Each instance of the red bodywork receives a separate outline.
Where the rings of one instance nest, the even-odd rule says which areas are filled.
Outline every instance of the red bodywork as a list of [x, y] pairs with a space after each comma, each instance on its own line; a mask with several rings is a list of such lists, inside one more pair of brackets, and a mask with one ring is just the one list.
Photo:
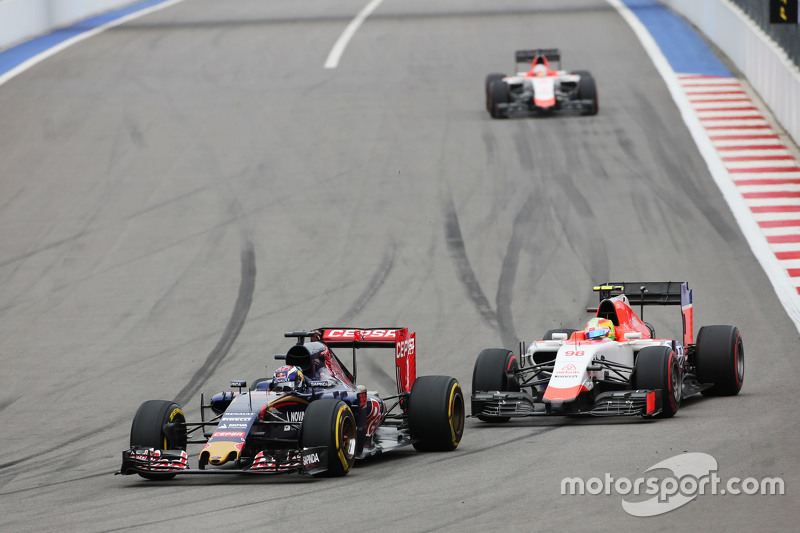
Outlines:
[[416, 378], [416, 365], [415, 332], [409, 332], [407, 328], [357, 329], [324, 328], [320, 330], [322, 342], [333, 347], [349, 347], [353, 348], [366, 347], [395, 348], [395, 362], [397, 377], [398, 392], [409, 392]]

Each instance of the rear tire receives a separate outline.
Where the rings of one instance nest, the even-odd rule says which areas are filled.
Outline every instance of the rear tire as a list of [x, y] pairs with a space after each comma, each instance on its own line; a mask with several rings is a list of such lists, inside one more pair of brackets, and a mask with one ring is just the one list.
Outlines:
[[[131, 448], [152, 448], [160, 450], [186, 450], [187, 438], [185, 424], [185, 416], [179, 405], [171, 401], [161, 400], [149, 400], [141, 404], [134, 417], [131, 428], [130, 443]], [[172, 479], [176, 475], [171, 473], [153, 473], [137, 472], [141, 477], [153, 480], [165, 480]]]
[[677, 358], [673, 350], [667, 346], [650, 346], [639, 351], [635, 362], [632, 383], [634, 389], [660, 389], [662, 393], [662, 411], [656, 418], [669, 418], [675, 415], [680, 407], [682, 392], [682, 380]]
[[408, 419], [414, 447], [420, 451], [452, 451], [458, 446], [463, 435], [465, 415], [465, 407], [463, 394], [457, 379], [447, 376], [422, 376], [415, 379], [410, 395], [408, 409]]
[[[520, 388], [513, 374], [518, 368], [518, 363], [516, 357], [511, 351], [504, 349], [486, 349], [481, 351], [476, 361], [473, 372], [472, 387], [472, 393], [479, 392], [504, 391], [519, 392]], [[471, 405], [471, 412], [481, 420], [487, 422], [507, 422], [511, 417], [479, 415], [483, 409], [483, 402], [472, 400]]]
[[589, 106], [581, 111], [581, 115], [597, 115], [599, 108], [595, 81], [592, 76], [588, 75], [589, 76], [581, 76], [579, 83], [579, 88], [578, 95], [580, 100], [591, 100], [592, 102]]
[[494, 81], [499, 80], [505, 77], [505, 74], [497, 73], [491, 73], [486, 76], [485, 81], [485, 92], [486, 108], [489, 113], [493, 112], [492, 111], [491, 106], [491, 98], [490, 89], [491, 85]]
[[506, 118], [508, 116], [500, 109], [499, 104], [508, 104], [510, 101], [510, 91], [508, 85], [500, 79], [492, 82], [489, 89], [490, 95], [490, 108], [489, 110], [492, 117], [497, 119]]
[[335, 399], [320, 399], [310, 403], [305, 412], [301, 429], [300, 442], [302, 447], [325, 447], [327, 451], [327, 470], [315, 476], [338, 477], [346, 475], [354, 464], [357, 440], [355, 418], [350, 408], [345, 402]]
[[738, 394], [743, 384], [744, 364], [744, 353], [742, 339], [737, 327], [724, 325], [702, 326], [699, 331], [695, 348], [696, 352], [697, 379], [702, 383], [714, 383], [712, 387], [701, 392], [708, 396], [730, 396]]

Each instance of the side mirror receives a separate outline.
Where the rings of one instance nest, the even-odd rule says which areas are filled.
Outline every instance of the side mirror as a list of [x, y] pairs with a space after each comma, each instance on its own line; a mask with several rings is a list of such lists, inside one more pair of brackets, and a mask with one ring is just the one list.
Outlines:
[[642, 333], [640, 332], [628, 332], [624, 334], [624, 338], [627, 340], [634, 340], [641, 339], [642, 337]]
[[568, 339], [568, 334], [563, 332], [558, 332], [560, 333], [552, 333], [552, 339], [554, 340], [563, 341]]

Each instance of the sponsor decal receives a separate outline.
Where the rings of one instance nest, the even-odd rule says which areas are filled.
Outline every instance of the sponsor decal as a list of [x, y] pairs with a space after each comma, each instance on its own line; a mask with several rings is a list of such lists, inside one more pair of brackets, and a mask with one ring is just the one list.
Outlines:
[[288, 421], [293, 422], [301, 422], [304, 418], [305, 411], [292, 411], [287, 413], [287, 417]]
[[233, 416], [225, 415], [221, 421], [222, 422], [248, 422], [252, 420], [253, 416], [246, 413], [241, 413], [242, 416], [235, 416], [239, 414], [238, 413]]
[[309, 380], [308, 382], [311, 387], [328, 387], [332, 386], [331, 382], [327, 381], [328, 380], [316, 381], [311, 381]]
[[244, 437], [246, 432], [237, 431], [216, 431], [213, 435], [213, 437], [218, 438], [229, 438]]
[[353, 339], [357, 338], [365, 340], [393, 340], [395, 337], [395, 330], [349, 330], [330, 330], [325, 333], [326, 338], [337, 339]]
[[576, 366], [575, 365], [570, 363], [571, 364], [564, 365], [559, 371], [559, 373], [566, 374], [578, 374], [578, 370]]
[[367, 427], [366, 434], [371, 435], [375, 432], [381, 420], [381, 403], [377, 400], [373, 398], [369, 398], [370, 406], [370, 411], [367, 417]]
[[396, 358], [399, 359], [407, 357], [405, 356], [413, 355], [415, 351], [415, 339], [416, 338], [412, 337], [408, 339], [401, 342], [397, 343], [396, 352]]
[[303, 464], [304, 466], [308, 466], [310, 464], [316, 464], [320, 462], [319, 455], [315, 452], [316, 453], [311, 453], [304, 456], [303, 457]]

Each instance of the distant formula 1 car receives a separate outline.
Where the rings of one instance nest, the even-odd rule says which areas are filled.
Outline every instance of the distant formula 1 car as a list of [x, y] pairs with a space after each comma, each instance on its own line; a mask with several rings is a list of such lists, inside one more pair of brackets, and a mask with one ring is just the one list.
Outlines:
[[[132, 424], [129, 449], [122, 452], [122, 466], [118, 474], [138, 474], [147, 479], [166, 480], [180, 474], [224, 474], [297, 472], [314, 475], [342, 476], [348, 473], [356, 460], [407, 445], [422, 451], [451, 451], [459, 445], [464, 427], [465, 412], [463, 395], [457, 379], [446, 376], [416, 376], [415, 334], [406, 328], [361, 329], [322, 328], [313, 330], [284, 333], [286, 337], [298, 338], [285, 355], [274, 356], [287, 364], [276, 370], [273, 378], [258, 379], [250, 391], [244, 381], [230, 382], [238, 391], [219, 392], [206, 404], [201, 394], [201, 421], [187, 423], [183, 410], [174, 402], [163, 400], [146, 401], [139, 407]], [[397, 379], [397, 394], [383, 397], [356, 384], [356, 351], [361, 348], [393, 348]], [[353, 349], [352, 374], [332, 351], [333, 347]], [[203, 444], [195, 470], [188, 465], [187, 444]], [[212, 411], [214, 416], [206, 421], [204, 412]]]
[[[533, 342], [519, 358], [508, 349], [485, 349], [479, 355], [474, 366], [471, 415], [487, 422], [506, 422], [512, 417], [544, 415], [632, 415], [666, 418], [677, 414], [682, 399], [700, 393], [707, 395], [737, 395], [742, 386], [744, 370], [744, 349], [739, 331], [735, 326], [715, 325], [701, 327], [695, 344], [693, 337], [692, 293], [685, 282], [616, 282], [594, 287], [601, 299], [595, 315], [585, 330], [557, 329], [546, 332], [542, 340]], [[683, 340], [656, 338], [653, 328], [633, 312], [632, 305], [646, 306], [653, 305], [680, 305], [682, 310]]]
[[[534, 49], [515, 51], [515, 75], [509, 76], [498, 73], [488, 74], [485, 80], [486, 104], [487, 110], [493, 118], [504, 118], [535, 115], [563, 110], [574, 110], [583, 115], [596, 115], [599, 109], [595, 81], [588, 71], [580, 70], [569, 72], [560, 69], [560, 53], [558, 49]], [[551, 68], [551, 63], [555, 65], [555, 69]], [[528, 68], [521, 66], [525, 64]]]

